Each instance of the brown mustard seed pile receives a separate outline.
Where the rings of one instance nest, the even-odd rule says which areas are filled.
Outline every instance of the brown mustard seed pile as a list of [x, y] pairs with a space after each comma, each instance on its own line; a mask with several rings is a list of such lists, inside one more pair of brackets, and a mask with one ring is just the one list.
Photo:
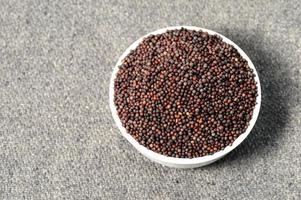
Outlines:
[[183, 158], [190, 158], [199, 157], [215, 153], [232, 144], [237, 137], [245, 131], [251, 118], [256, 103], [257, 89], [253, 71], [234, 47], [226, 43], [217, 35], [210, 35], [206, 32], [183, 29], [174, 30], [158, 35], [151, 35], [146, 38], [123, 60], [114, 83], [114, 100], [120, 120], [127, 131], [142, 145], [155, 152], [168, 156]]

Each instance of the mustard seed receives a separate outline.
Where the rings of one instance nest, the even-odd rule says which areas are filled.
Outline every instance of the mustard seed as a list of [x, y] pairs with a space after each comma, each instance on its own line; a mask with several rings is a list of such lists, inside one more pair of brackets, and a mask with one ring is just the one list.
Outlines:
[[133, 50], [125, 57], [119, 68], [114, 84], [114, 100], [119, 118], [129, 134], [141, 144], [151, 150], [164, 155], [180, 158], [190, 158], [199, 157], [215, 153], [232, 144], [246, 129], [252, 116], [256, 103], [257, 87], [253, 71], [234, 47], [222, 41], [219, 36], [200, 31], [194, 31], [183, 29], [168, 31], [162, 34], [148, 36]]

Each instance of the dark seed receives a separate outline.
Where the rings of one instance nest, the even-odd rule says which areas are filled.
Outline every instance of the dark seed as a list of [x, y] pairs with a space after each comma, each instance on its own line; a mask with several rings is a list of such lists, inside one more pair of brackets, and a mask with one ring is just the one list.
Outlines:
[[160, 35], [151, 35], [146, 38], [129, 54], [125, 58], [117, 74], [114, 84], [114, 100], [119, 118], [129, 134], [133, 136], [140, 144], [158, 153], [179, 158], [193, 158], [212, 154], [219, 151], [232, 144], [236, 138], [245, 131], [252, 116], [256, 101], [257, 87], [253, 71], [234, 47], [223, 42], [218, 36], [199, 31], [191, 31], [183, 29], [169, 31]]

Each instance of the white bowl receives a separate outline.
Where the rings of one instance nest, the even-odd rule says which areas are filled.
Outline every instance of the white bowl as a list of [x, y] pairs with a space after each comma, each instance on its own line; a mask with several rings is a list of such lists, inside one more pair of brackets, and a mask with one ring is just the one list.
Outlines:
[[[256, 121], [259, 114], [261, 103], [261, 90], [259, 78], [256, 70], [252, 62], [248, 56], [244, 52], [244, 51], [233, 42], [224, 36], [220, 34], [210, 30], [202, 28], [191, 26], [176, 26], [174, 27], [169, 27], [157, 30], [146, 35], [142, 37], [129, 46], [121, 56], [115, 66], [112, 74], [110, 82], [109, 95], [109, 102], [111, 111], [114, 119], [117, 126], [120, 130], [122, 134], [139, 152], [151, 160], [166, 166], [178, 168], [194, 168], [204, 166], [214, 162], [223, 157], [238, 146], [250, 133]], [[131, 50], [135, 49], [144, 38], [150, 35], [162, 34], [168, 30], [182, 29], [182, 27], [191, 30], [201, 30], [208, 33], [212, 35], [219, 35], [223, 40], [225, 42], [235, 47], [243, 58], [247, 61], [249, 66], [254, 70], [255, 77], [255, 81], [257, 82], [258, 95], [256, 101], [256, 105], [254, 109], [252, 118], [249, 123], [247, 130], [242, 134], [234, 141], [232, 145], [226, 147], [226, 148], [211, 155], [200, 157], [189, 159], [191, 158], [178, 158], [165, 156], [152, 151], [141, 145], [129, 134], [123, 126], [117, 114], [117, 111], [114, 102], [114, 82], [118, 70], [120, 65], [122, 64], [122, 60], [129, 54]]]

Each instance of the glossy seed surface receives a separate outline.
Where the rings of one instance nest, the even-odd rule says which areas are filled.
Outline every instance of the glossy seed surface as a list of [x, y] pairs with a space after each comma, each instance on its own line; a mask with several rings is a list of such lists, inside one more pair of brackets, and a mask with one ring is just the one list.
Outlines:
[[223, 149], [233, 143], [235, 139], [245, 131], [252, 116], [256, 102], [257, 92], [257, 87], [252, 70], [234, 47], [222, 41], [219, 36], [200, 31], [194, 31], [183, 29], [168, 31], [162, 34], [148, 36], [123, 60], [116, 77], [114, 84], [114, 100], [120, 120], [127, 131], [142, 145], [155, 152], [168, 156], [182, 158], [194, 158], [212, 154]]

